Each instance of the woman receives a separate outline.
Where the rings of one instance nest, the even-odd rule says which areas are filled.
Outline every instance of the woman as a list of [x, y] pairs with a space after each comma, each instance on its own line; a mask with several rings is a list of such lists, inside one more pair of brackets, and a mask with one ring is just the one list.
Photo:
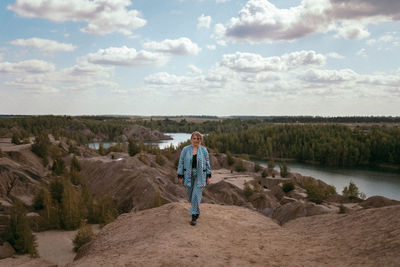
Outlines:
[[208, 150], [203, 146], [201, 146], [202, 136], [198, 131], [192, 133], [191, 138], [191, 145], [185, 146], [181, 152], [178, 167], [178, 178], [180, 183], [185, 185], [191, 206], [189, 212], [192, 216], [191, 225], [196, 225], [196, 222], [200, 214], [200, 205], [203, 187], [210, 183], [211, 173]]

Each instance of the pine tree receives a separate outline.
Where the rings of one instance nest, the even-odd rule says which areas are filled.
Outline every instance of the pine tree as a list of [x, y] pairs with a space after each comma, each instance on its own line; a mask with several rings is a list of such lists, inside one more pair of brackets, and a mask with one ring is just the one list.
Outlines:
[[140, 152], [140, 150], [139, 146], [138, 146], [133, 138], [129, 138], [128, 143], [128, 151], [129, 155], [133, 157], [134, 156], [138, 153]]
[[7, 240], [14, 248], [17, 252], [22, 254], [29, 253], [33, 257], [38, 257], [38, 253], [36, 249], [35, 237], [34, 236], [29, 225], [28, 219], [26, 215], [26, 211], [21, 201], [17, 200], [14, 203], [12, 212], [10, 218], [9, 229], [8, 233]]

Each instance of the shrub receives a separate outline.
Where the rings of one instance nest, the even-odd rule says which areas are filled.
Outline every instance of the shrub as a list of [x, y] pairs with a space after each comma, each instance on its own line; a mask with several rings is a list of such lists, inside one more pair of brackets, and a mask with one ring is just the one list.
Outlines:
[[156, 157], [156, 163], [161, 166], [163, 166], [166, 162], [166, 161], [162, 155], [161, 154], [157, 154]]
[[247, 198], [251, 196], [253, 193], [253, 191], [248, 182], [245, 182], [244, 185], [244, 194]]
[[70, 179], [72, 183], [72, 184], [77, 185], [81, 184], [81, 179], [82, 181], [80, 173], [75, 169], [71, 169], [70, 175]]
[[261, 175], [263, 179], [264, 178], [268, 176], [268, 173], [266, 169], [264, 169]]
[[85, 221], [84, 221], [78, 231], [74, 239], [73, 238], [74, 250], [75, 252], [86, 243], [90, 242], [94, 235], [91, 226], [87, 225]]
[[307, 190], [308, 198], [309, 200], [317, 204], [321, 204], [325, 197], [325, 193], [323, 189], [319, 186], [312, 183], [309, 183], [309, 184], [305, 186], [306, 192]]
[[79, 171], [77, 172], [81, 171], [81, 167], [78, 160], [74, 155], [71, 162], [71, 171], [74, 170]]
[[259, 172], [261, 169], [261, 167], [259, 163], [257, 161], [254, 165], [254, 172]]
[[295, 187], [293, 183], [291, 182], [285, 182], [282, 187], [282, 190], [286, 193], [287, 193], [295, 189]]
[[273, 160], [269, 160], [268, 163], [268, 169], [273, 170], [275, 166], [275, 164]]
[[155, 194], [154, 198], [154, 202], [153, 207], [158, 207], [162, 206], [162, 201], [161, 196], [159, 191]]
[[284, 164], [280, 165], [280, 176], [284, 178], [288, 176], [289, 172], [289, 168], [287, 166], [285, 162], [282, 163]]
[[52, 199], [58, 201], [56, 202], [61, 203], [62, 199], [62, 196], [64, 188], [63, 183], [59, 180], [61, 179], [54, 179], [50, 184], [50, 191]]
[[360, 192], [359, 191], [358, 187], [351, 181], [349, 182], [349, 186], [344, 187], [343, 191], [343, 195], [348, 198], [353, 199], [360, 197], [364, 197], [365, 200], [365, 194]]
[[134, 156], [138, 153], [140, 152], [140, 147], [138, 146], [133, 138], [129, 138], [128, 143], [128, 151], [129, 155], [133, 157]]
[[12, 211], [9, 222], [9, 228], [7, 232], [7, 241], [13, 246], [17, 253], [22, 253], [20, 254], [29, 253], [33, 257], [37, 257], [38, 253], [36, 249], [36, 244], [34, 235], [33, 235], [27, 218], [25, 209], [21, 201], [17, 200], [14, 203]]
[[52, 168], [51, 168], [54, 174], [57, 175], [62, 175], [65, 171], [65, 162], [60, 158], [61, 159], [56, 159], [53, 163]]
[[35, 137], [35, 139], [34, 143], [31, 148], [32, 152], [43, 159], [43, 164], [45, 167], [48, 163], [48, 160], [49, 148], [51, 144], [47, 133], [43, 133], [40, 135]]
[[239, 160], [235, 166], [235, 171], [239, 172], [243, 172], [246, 171], [246, 167], [244, 165], [242, 160]]
[[305, 185], [306, 192], [307, 190], [308, 198], [309, 200], [317, 204], [321, 204], [324, 199], [329, 195], [333, 194], [337, 194], [334, 186], [329, 186], [325, 187], [320, 185], [318, 183], [314, 183], [310, 182]]
[[35, 210], [42, 210], [44, 207], [44, 201], [43, 197], [44, 193], [43, 189], [39, 191], [38, 191], [36, 195], [34, 197], [33, 202], [33, 206]]
[[229, 166], [232, 166], [234, 164], [234, 160], [231, 153], [230, 153], [228, 150], [226, 154], [227, 156], [227, 162]]
[[11, 143], [18, 145], [21, 144], [20, 137], [18, 133], [13, 133], [12, 136]]
[[345, 208], [343, 204], [342, 203], [339, 207], [339, 214], [344, 214], [346, 212]]

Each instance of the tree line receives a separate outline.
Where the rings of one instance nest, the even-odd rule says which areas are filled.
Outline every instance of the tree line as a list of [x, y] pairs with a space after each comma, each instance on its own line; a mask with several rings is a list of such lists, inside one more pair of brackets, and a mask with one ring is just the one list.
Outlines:
[[400, 128], [371, 127], [367, 130], [357, 128], [353, 129], [340, 125], [299, 125], [287, 124], [285, 125], [266, 125], [262, 127], [254, 127], [249, 129], [236, 131], [228, 133], [210, 133], [206, 138], [207, 146], [214, 148], [221, 152], [225, 152], [229, 151], [235, 154], [247, 154], [261, 158], [291, 158], [300, 161], [310, 161], [317, 162], [324, 165], [338, 166], [374, 165], [383, 163], [392, 164], [398, 164], [400, 161]]

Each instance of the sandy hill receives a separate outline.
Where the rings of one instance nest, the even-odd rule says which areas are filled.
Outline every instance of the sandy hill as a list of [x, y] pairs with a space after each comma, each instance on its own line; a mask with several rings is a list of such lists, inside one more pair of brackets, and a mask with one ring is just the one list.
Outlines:
[[373, 209], [362, 210], [349, 214], [330, 214], [299, 218], [281, 226], [271, 219], [249, 209], [240, 207], [211, 204], [203, 204], [201, 216], [196, 227], [189, 225], [188, 203], [171, 203], [157, 208], [124, 214], [118, 217], [116, 221], [104, 227], [94, 240], [79, 250], [76, 259], [70, 266], [216, 266], [380, 266], [398, 266], [400, 259], [400, 205]]

